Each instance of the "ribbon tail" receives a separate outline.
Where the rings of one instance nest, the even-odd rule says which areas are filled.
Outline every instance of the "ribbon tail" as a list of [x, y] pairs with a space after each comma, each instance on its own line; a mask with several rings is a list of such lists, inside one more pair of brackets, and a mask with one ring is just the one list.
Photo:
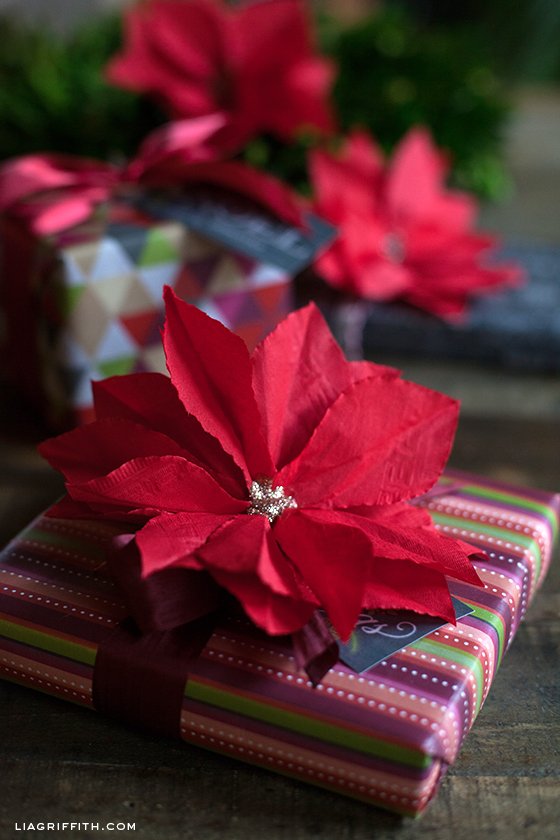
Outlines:
[[209, 639], [218, 621], [224, 598], [223, 590], [204, 572], [180, 568], [168, 569], [143, 579], [141, 572], [141, 557], [133, 534], [125, 534], [113, 539], [106, 554], [109, 568], [124, 594], [124, 598], [131, 615], [119, 623], [99, 647], [95, 659], [92, 693], [95, 708], [106, 715], [157, 733], [175, 737], [180, 736], [181, 711], [185, 687], [190, 671]]
[[113, 539], [106, 554], [109, 570], [121, 589], [126, 606], [141, 631], [147, 634], [169, 630], [184, 624], [190, 623], [203, 616], [223, 608], [228, 595], [207, 572], [183, 568], [169, 568], [155, 573], [147, 577], [142, 577], [141, 556], [133, 534], [124, 534]]
[[339, 658], [339, 650], [337, 642], [331, 633], [324, 618], [319, 611], [315, 611], [305, 626], [291, 635], [295, 660], [298, 667], [305, 670], [314, 687], [318, 685], [323, 677], [337, 662]]
[[92, 700], [97, 711], [128, 724], [171, 737], [179, 737], [183, 696], [190, 669], [211, 636], [217, 621], [217, 614], [212, 614], [171, 630], [143, 635], [131, 617], [119, 623], [98, 649], [95, 662], [92, 690]]

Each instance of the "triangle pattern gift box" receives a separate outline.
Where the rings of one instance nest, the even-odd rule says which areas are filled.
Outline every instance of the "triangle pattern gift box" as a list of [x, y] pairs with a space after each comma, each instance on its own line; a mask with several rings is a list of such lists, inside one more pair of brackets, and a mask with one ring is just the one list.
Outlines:
[[[558, 529], [560, 496], [511, 486], [448, 469], [437, 487], [418, 502], [429, 509], [438, 528], [483, 550], [487, 557], [474, 560], [485, 589], [450, 581], [451, 593], [472, 610], [454, 625], [447, 624], [412, 642], [361, 673], [338, 661], [315, 689], [295, 664], [288, 639], [268, 637], [240, 615], [224, 615], [193, 664], [182, 692], [181, 712], [175, 730], [183, 740], [390, 810], [411, 815], [419, 814], [433, 797], [448, 766], [453, 763], [491, 687], [497, 669], [549, 565]], [[8, 545], [0, 556], [0, 675], [6, 679], [94, 709], [92, 690], [99, 647], [127, 617], [127, 609], [104, 567], [105, 545], [124, 528], [109, 521], [59, 520], [40, 516]]]
[[[7, 374], [34, 403], [39, 403], [48, 421], [55, 427], [75, 425], [93, 420], [91, 381], [138, 371], [166, 372], [160, 334], [164, 319], [162, 288], [168, 284], [181, 298], [201, 308], [243, 338], [251, 351], [293, 308], [292, 279], [295, 273], [311, 261], [318, 246], [333, 233], [331, 227], [314, 220], [310, 230], [298, 230], [279, 220], [262, 222], [256, 209], [231, 214], [219, 200], [209, 220], [199, 213], [197, 199], [191, 197], [186, 216], [180, 199], [168, 207], [165, 201], [148, 206], [148, 212], [120, 204], [109, 209], [109, 223], [98, 218], [45, 240], [35, 239], [20, 220], [2, 219], [3, 306], [7, 332], [2, 362]], [[250, 235], [248, 224], [257, 225], [259, 236]], [[284, 248], [287, 232], [290, 236], [290, 247]]]

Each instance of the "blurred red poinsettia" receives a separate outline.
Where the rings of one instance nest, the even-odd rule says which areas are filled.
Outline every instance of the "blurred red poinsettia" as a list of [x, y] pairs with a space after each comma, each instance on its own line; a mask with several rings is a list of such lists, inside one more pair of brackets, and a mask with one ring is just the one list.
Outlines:
[[165, 349], [170, 377], [154, 373], [139, 373], [94, 383], [97, 421], [41, 444], [40, 453], [66, 476], [68, 495], [51, 513], [61, 517], [100, 517], [144, 523], [135, 535], [145, 577], [173, 567], [205, 571], [237, 598], [250, 618], [270, 634], [294, 633], [305, 625], [319, 606], [325, 610], [341, 639], [348, 638], [362, 608], [407, 609], [455, 620], [445, 575], [476, 584], [480, 581], [467, 555], [475, 553], [470, 546], [437, 533], [427, 512], [405, 502], [429, 490], [439, 477], [449, 453], [457, 418], [457, 403], [444, 395], [400, 379], [398, 371], [368, 362], [347, 362], [314, 304], [289, 315], [249, 356], [245, 343], [226, 328], [166, 289]]
[[319, 274], [333, 286], [366, 299], [377, 301], [400, 299], [443, 318], [456, 321], [465, 314], [470, 295], [519, 281], [523, 277], [520, 268], [510, 264], [488, 265], [485, 260], [488, 249], [496, 243], [492, 236], [475, 232], [476, 200], [468, 193], [446, 189], [445, 182], [448, 170], [444, 157], [434, 144], [428, 131], [416, 126], [408, 132], [397, 147], [390, 162], [386, 164], [381, 150], [366, 132], [356, 131], [349, 136], [338, 157], [318, 148], [310, 154], [310, 175], [315, 195], [314, 210], [338, 227], [338, 236], [332, 246], [317, 259], [316, 268]]
[[334, 121], [327, 100], [334, 74], [332, 63], [314, 49], [310, 19], [301, 0], [269, 0], [229, 6], [221, 0], [151, 0], [131, 6], [124, 14], [124, 50], [112, 59], [107, 68], [108, 79], [116, 85], [154, 96], [175, 120], [220, 112], [226, 113], [228, 124], [216, 135], [215, 144], [224, 154], [235, 152], [256, 136], [267, 132], [288, 143], [300, 132], [331, 133]]

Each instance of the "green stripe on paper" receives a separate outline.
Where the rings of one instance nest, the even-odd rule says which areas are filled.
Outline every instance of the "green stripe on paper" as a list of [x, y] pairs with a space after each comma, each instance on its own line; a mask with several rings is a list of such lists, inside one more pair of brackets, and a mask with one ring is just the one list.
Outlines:
[[[41, 544], [62, 547], [69, 553], [73, 550], [82, 554], [87, 557], [103, 560], [105, 559], [105, 550], [102, 546], [91, 543], [84, 539], [80, 539], [66, 534], [39, 528], [30, 528], [25, 531], [24, 537], [26, 541], [36, 541]], [[58, 559], [62, 562], [66, 558], [62, 557], [56, 558], [49, 557], [45, 552], [45, 557], [51, 560]], [[33, 546], [29, 546], [30, 550], [33, 551]]]
[[[475, 532], [501, 541], [501, 545], [496, 544], [496, 550], [507, 551], [506, 542], [512, 546], [517, 545], [522, 549], [532, 553], [536, 562], [535, 575], [536, 579], [539, 579], [542, 562], [542, 556], [541, 549], [537, 541], [532, 537], [513, 530], [503, 528], [486, 523], [482, 523], [478, 520], [474, 521], [439, 511], [430, 510], [433, 520], [441, 524], [453, 525], [458, 531]], [[458, 534], [449, 536], [459, 536], [468, 541], [468, 532], [467, 535]]]
[[83, 664], [93, 666], [95, 661], [96, 650], [74, 642], [56, 637], [27, 626], [12, 623], [0, 618], [0, 635], [14, 641], [22, 643], [41, 650], [56, 654]]
[[187, 683], [185, 691], [186, 697], [254, 719], [312, 737], [316, 739], [354, 750], [358, 752], [398, 762], [413, 767], [422, 769], [429, 766], [432, 761], [431, 757], [416, 750], [403, 746], [395, 745], [363, 733], [346, 729], [283, 709], [199, 682], [191, 677]]
[[[483, 666], [479, 659], [474, 655], [442, 643], [426, 639], [415, 643], [415, 647], [428, 653], [435, 654], [446, 660], [450, 660], [465, 667], [467, 671], [473, 674], [475, 678], [477, 689], [477, 699], [475, 717], [481, 708], [483, 689]], [[457, 674], [457, 678], [460, 682], [463, 675]]]
[[488, 488], [476, 485], [468, 485], [460, 488], [460, 493], [469, 495], [475, 497], [481, 497], [503, 503], [518, 508], [521, 514], [526, 514], [528, 510], [534, 511], [547, 519], [552, 529], [554, 535], [556, 535], [558, 530], [558, 518], [552, 509], [546, 504], [527, 497], [517, 495], [513, 495], [497, 490], [492, 490]]

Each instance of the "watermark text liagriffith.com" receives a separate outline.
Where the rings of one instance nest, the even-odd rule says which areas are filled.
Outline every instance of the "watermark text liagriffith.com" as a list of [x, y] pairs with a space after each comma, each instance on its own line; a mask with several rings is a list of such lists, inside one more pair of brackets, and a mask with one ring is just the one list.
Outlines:
[[35, 823], [29, 822], [15, 823], [15, 831], [22, 831], [82, 831], [86, 830], [93, 831], [136, 831], [135, 823], [123, 822], [110, 822], [102, 824], [95, 822], [45, 822], [41, 821]]

